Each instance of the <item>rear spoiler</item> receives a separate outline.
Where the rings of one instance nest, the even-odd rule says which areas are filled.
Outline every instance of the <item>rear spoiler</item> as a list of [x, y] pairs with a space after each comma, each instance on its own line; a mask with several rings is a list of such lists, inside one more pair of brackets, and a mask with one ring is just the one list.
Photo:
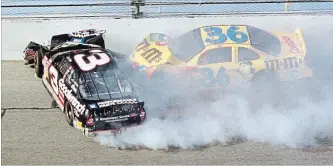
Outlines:
[[139, 102], [137, 103], [132, 103], [120, 104], [104, 106], [104, 107], [99, 106], [100, 109], [102, 109], [101, 115], [106, 116], [111, 116], [114, 111], [115, 113], [115, 110], [120, 110], [121, 112], [126, 111], [132, 112], [132, 114], [134, 110], [134, 112], [141, 111], [143, 108], [144, 110], [144, 102]]
[[41, 46], [41, 45], [35, 42], [31, 41], [29, 43], [23, 51], [23, 53], [28, 49], [33, 49], [31, 50], [37, 51]]
[[32, 41], [29, 42], [29, 43], [23, 51], [24, 54], [27, 50], [31, 49], [36, 52], [37, 51], [41, 49], [43, 49], [41, 50], [45, 52], [50, 50], [46, 47], [42, 45]]
[[137, 103], [133, 103], [119, 104], [113, 105], [110, 107], [108, 107], [112, 109], [110, 110], [121, 109], [126, 109], [124, 108], [133, 109], [142, 109], [144, 106], [144, 102], [139, 102]]
[[135, 105], [139, 107], [144, 107], [145, 102], [143, 101], [135, 103], [129, 103], [119, 104], [113, 105], [114, 107], [128, 105]]
[[302, 34], [300, 30], [300, 28], [297, 28], [294, 33], [296, 35], [297, 35], [301, 45], [302, 49], [303, 51], [304, 49], [305, 54], [307, 52], [306, 45]]
[[140, 107], [143, 107], [145, 103], [144, 101], [138, 102], [134, 102], [118, 103], [114, 103], [111, 101], [107, 101], [105, 102], [96, 103], [98, 104], [96, 105], [100, 108], [104, 108], [109, 107], [109, 108], [111, 107], [112, 108], [121, 106], [126, 105], [136, 105]]

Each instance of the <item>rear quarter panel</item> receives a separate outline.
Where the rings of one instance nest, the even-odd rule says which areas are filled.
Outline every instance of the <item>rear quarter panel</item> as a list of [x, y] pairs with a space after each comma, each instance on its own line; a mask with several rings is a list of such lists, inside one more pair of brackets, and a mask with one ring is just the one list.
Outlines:
[[306, 48], [302, 35], [299, 29], [296, 29], [294, 33], [280, 32], [273, 33], [279, 38], [281, 45], [281, 51], [280, 55], [276, 57], [270, 55], [266, 56], [269, 58], [265, 62], [267, 68], [278, 72], [280, 76], [280, 81], [286, 81], [303, 78], [312, 77], [312, 71], [310, 67], [305, 64]]

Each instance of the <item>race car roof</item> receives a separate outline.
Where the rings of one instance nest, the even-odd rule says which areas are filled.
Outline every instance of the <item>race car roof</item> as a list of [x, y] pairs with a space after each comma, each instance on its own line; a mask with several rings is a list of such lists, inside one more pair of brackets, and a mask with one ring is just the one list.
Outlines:
[[63, 51], [72, 49], [74, 47], [90, 48], [97, 48], [101, 47], [99, 45], [89, 44], [83, 43], [71, 42], [67, 41], [69, 42], [65, 42], [57, 46], [53, 49], [52, 48], [51, 52], [58, 52], [56, 51], [61, 50]]
[[95, 49], [93, 48], [100, 49], [101, 49], [101, 47], [97, 45], [91, 44], [87, 44], [72, 42], [67, 42], [58, 46], [50, 51], [50, 55], [52, 56], [52, 59], [54, 59], [60, 55], [64, 55], [73, 52], [74, 50], [91, 49]]

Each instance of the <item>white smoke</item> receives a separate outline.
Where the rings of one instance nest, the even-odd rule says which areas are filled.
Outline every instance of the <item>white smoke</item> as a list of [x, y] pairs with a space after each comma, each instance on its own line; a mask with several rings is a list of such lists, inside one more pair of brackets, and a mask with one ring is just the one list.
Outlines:
[[[231, 141], [235, 138], [240, 138], [249, 140], [289, 146], [289, 147], [298, 148], [317, 144], [317, 137], [326, 138], [333, 138], [333, 109], [332, 97], [329, 97], [324, 100], [315, 103], [307, 98], [296, 99], [292, 101], [296, 106], [291, 109], [285, 108], [274, 108], [268, 105], [257, 110], [252, 110], [250, 104], [243, 95], [234, 95], [230, 94], [215, 101], [204, 100], [200, 102], [193, 97], [182, 100], [192, 102], [190, 105], [183, 106], [183, 119], [174, 119], [172, 115], [163, 120], [151, 116], [142, 126], [130, 129], [115, 137], [111, 136], [99, 136], [94, 139], [105, 145], [118, 148], [133, 148], [138, 146], [153, 149], [167, 149], [170, 147], [178, 147], [184, 149], [193, 148], [218, 143], [225, 144]], [[160, 110], [148, 109], [149, 113]], [[149, 99], [145, 101], [149, 104]], [[159, 103], [162, 107], [164, 103]]]
[[[131, 128], [116, 137], [112, 136], [98, 136], [94, 139], [103, 145], [123, 149], [130, 148], [143, 147], [151, 149], [167, 149], [171, 147], [178, 147], [183, 149], [187, 149], [218, 144], [227, 144], [235, 139], [238, 139], [282, 145], [294, 148], [299, 148], [318, 145], [318, 140], [324, 138], [333, 139], [333, 82], [332, 78], [333, 68], [333, 60], [332, 45], [318, 47], [316, 52], [311, 53], [313, 62], [318, 64], [315, 70], [316, 80], [311, 82], [310, 86], [297, 85], [291, 88], [282, 90], [279, 96], [275, 96], [275, 100], [278, 101], [276, 105], [271, 104], [266, 100], [256, 94], [222, 94], [216, 95], [211, 99], [195, 89], [190, 89], [176, 88], [172, 83], [179, 83], [183, 81], [179, 80], [173, 80], [163, 81], [167, 88], [163, 87], [157, 87], [161, 82], [148, 85], [150, 91], [145, 91], [143, 99], [148, 107], [148, 119], [142, 126]], [[170, 105], [176, 105], [176, 101], [180, 101], [182, 105], [180, 109], [184, 116], [180, 119], [176, 119], [172, 116], [168, 116], [163, 120], [155, 116], [161, 110], [171, 110]], [[140, 77], [131, 80], [133, 82], [140, 82]], [[313, 39], [312, 42], [319, 45], [318, 39]], [[163, 89], [166, 91], [151, 91], [154, 89]], [[318, 34], [313, 34], [313, 36], [318, 36]], [[209, 91], [208, 96], [212, 95]], [[324, 52], [323, 48], [328, 51]]]

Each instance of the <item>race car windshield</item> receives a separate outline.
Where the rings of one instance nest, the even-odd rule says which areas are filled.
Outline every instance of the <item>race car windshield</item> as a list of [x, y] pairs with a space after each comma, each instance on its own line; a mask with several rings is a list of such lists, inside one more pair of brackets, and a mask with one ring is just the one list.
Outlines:
[[200, 28], [197, 28], [178, 37], [174, 38], [168, 40], [168, 47], [172, 55], [173, 55], [178, 59], [185, 62], [189, 61], [192, 58], [198, 53], [202, 51], [205, 47], [201, 37]]
[[251, 39], [251, 46], [267, 54], [269, 54], [273, 56], [277, 56], [280, 54], [281, 50], [281, 44], [278, 38], [275, 36], [265, 31], [251, 26], [247, 26], [247, 28], [249, 35], [250, 40]]
[[133, 88], [131, 84], [125, 77], [125, 76], [121, 70], [111, 62], [92, 71], [87, 72], [83, 72], [79, 78], [79, 86], [80, 92], [83, 98], [89, 100], [100, 100], [115, 99], [119, 99], [125, 97], [129, 97], [133, 96]]

